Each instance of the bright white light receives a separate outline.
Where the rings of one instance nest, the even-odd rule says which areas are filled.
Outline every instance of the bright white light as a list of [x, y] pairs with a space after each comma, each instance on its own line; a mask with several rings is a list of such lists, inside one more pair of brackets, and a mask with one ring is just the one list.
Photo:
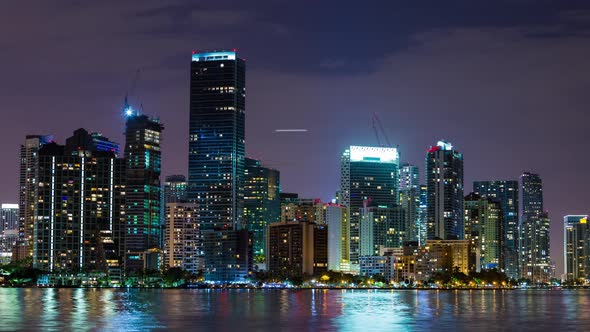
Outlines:
[[2, 204], [1, 207], [3, 209], [18, 209], [19, 207], [19, 205], [17, 204]]
[[133, 110], [130, 108], [128, 108], [125, 112], [126, 116], [130, 116], [133, 115]]
[[350, 161], [380, 162], [383, 163], [399, 163], [399, 156], [398, 152], [396, 148], [375, 147], [357, 146], [350, 146]]
[[437, 144], [437, 146], [441, 147], [443, 150], [448, 151], [452, 150], [453, 148], [452, 144], [448, 142], [444, 141], [438, 141]]

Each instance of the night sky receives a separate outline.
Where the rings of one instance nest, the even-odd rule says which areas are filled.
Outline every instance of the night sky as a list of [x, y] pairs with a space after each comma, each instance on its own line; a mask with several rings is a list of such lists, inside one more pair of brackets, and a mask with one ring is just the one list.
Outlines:
[[[587, 128], [590, 117], [590, 3], [586, 1], [501, 0], [491, 1], [413, 1], [396, 5], [389, 1], [201, 1], [179, 0], [153, 1], [3, 1], [0, 13], [0, 149], [4, 154], [0, 169], [0, 202], [18, 202], [18, 150], [26, 134], [53, 134], [60, 143], [78, 127], [100, 132], [121, 144], [124, 125], [121, 109], [125, 92], [130, 89], [136, 70], [141, 67], [140, 79], [131, 97], [132, 104], [143, 104], [145, 113], [160, 117], [165, 126], [163, 152], [164, 175], [187, 172], [190, 51], [238, 48], [239, 56], [247, 60], [246, 154], [280, 170], [283, 191], [330, 200], [339, 186], [339, 158], [347, 145], [377, 145], [370, 121], [373, 111], [379, 114], [390, 141], [399, 146], [403, 160], [419, 165], [422, 178], [426, 149], [440, 139], [450, 140], [464, 155], [466, 195], [471, 189], [473, 180], [517, 179], [524, 170], [540, 173], [544, 182], [545, 205], [552, 219], [552, 257], [558, 263], [557, 277], [562, 273], [563, 249], [562, 217], [566, 214], [589, 213], [587, 193], [590, 176], [590, 135]], [[307, 133], [273, 133], [274, 129], [305, 128]]]

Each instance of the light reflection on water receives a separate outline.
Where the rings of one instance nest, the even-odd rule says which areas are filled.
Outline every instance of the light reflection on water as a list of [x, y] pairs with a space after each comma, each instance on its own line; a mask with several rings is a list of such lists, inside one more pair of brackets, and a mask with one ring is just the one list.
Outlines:
[[93, 331], [199, 330], [314, 331], [323, 330], [360, 331], [409, 331], [442, 330], [470, 331], [481, 330], [590, 330], [590, 291], [525, 291], [479, 290], [446, 291], [388, 290], [187, 290], [93, 289], [20, 289], [0, 288], [0, 330]]

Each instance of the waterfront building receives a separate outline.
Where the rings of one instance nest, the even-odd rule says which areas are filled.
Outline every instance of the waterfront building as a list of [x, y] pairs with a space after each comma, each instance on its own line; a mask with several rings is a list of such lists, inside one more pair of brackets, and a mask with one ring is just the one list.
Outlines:
[[375, 255], [371, 256], [359, 256], [359, 276], [376, 277], [380, 277], [388, 282], [394, 278], [395, 272], [395, 260], [394, 256], [380, 256]]
[[203, 237], [204, 277], [205, 281], [225, 283], [243, 283], [248, 281], [253, 267], [252, 245], [250, 233], [243, 228], [242, 230], [206, 230], [202, 231]]
[[348, 208], [336, 203], [329, 203], [324, 205], [325, 209], [325, 219], [328, 226], [328, 252], [329, 256], [328, 261], [328, 270], [344, 272], [349, 272], [350, 268], [349, 261], [349, 247], [350, 243], [349, 236], [350, 231], [348, 221]]
[[428, 239], [441, 239], [445, 240], [458, 239], [463, 239], [463, 155], [454, 149], [450, 142], [439, 141], [436, 146], [432, 146], [427, 153], [426, 161], [427, 201], [428, 211], [427, 215]]
[[404, 241], [419, 241], [420, 233], [420, 194], [419, 171], [418, 167], [410, 164], [405, 164], [400, 167], [399, 174], [399, 183], [400, 205], [405, 210], [405, 220], [404, 224], [405, 232]]
[[9, 263], [12, 257], [13, 249], [17, 243], [19, 238], [19, 220], [18, 216], [19, 206], [18, 204], [9, 204], [3, 203], [0, 207], [0, 262], [3, 264]]
[[502, 265], [503, 229], [501, 208], [499, 203], [487, 197], [482, 197], [475, 193], [471, 193], [465, 197], [464, 202], [465, 207], [464, 218], [464, 228], [465, 240], [470, 241], [472, 252], [476, 258], [475, 265], [475, 269], [478, 273], [482, 270], [496, 269], [500, 270]]
[[245, 61], [237, 57], [236, 51], [221, 51], [219, 52], [193, 52], [190, 71], [190, 104], [188, 178], [188, 198], [198, 204], [201, 229], [239, 229], [242, 225], [244, 196], [245, 130]]
[[357, 146], [351, 146], [342, 153], [341, 164], [340, 201], [342, 205], [349, 208], [350, 242], [350, 261], [351, 271], [358, 271], [359, 269], [361, 209], [369, 205], [377, 205], [389, 207], [395, 207], [399, 204], [398, 187], [399, 154], [396, 148]]
[[428, 190], [426, 185], [420, 185], [419, 190], [419, 203], [418, 226], [418, 233], [417, 240], [419, 245], [424, 245], [427, 239], [428, 225], [427, 221], [428, 205]]
[[267, 266], [269, 272], [276, 273], [285, 276], [301, 276], [305, 274], [311, 275], [327, 271], [328, 267], [328, 226], [304, 221], [288, 221], [275, 223], [268, 225], [267, 236], [268, 241], [267, 248]]
[[264, 263], [266, 255], [266, 232], [268, 224], [280, 221], [281, 210], [280, 189], [280, 175], [279, 171], [269, 168], [263, 167], [260, 161], [254, 159], [246, 158], [245, 163], [244, 207], [244, 211], [243, 222], [246, 228], [252, 234], [253, 250], [254, 258], [256, 263]]
[[475, 258], [472, 254], [469, 240], [427, 240], [425, 247], [429, 254], [429, 259], [432, 265], [432, 272], [447, 272], [451, 273], [457, 271], [467, 275], [474, 270], [475, 264]]
[[21, 260], [27, 257], [31, 257], [33, 253], [34, 232], [36, 204], [37, 200], [38, 174], [39, 149], [44, 145], [53, 141], [53, 137], [48, 135], [27, 135], [24, 144], [20, 146], [19, 199], [19, 241], [13, 255], [13, 260]]
[[587, 215], [568, 215], [564, 217], [564, 258], [565, 280], [569, 282], [574, 282], [585, 285], [590, 277], [590, 226]]
[[379, 255], [381, 248], [400, 248], [403, 244], [405, 236], [405, 211], [400, 207], [371, 206], [361, 209], [361, 216], [359, 238], [360, 236], [360, 256], [368, 256]]
[[520, 227], [519, 248], [521, 277], [528, 279], [535, 283], [544, 282], [548, 282], [552, 275], [552, 266], [550, 254], [550, 219], [548, 213], [544, 211], [543, 202], [543, 194], [542, 181], [539, 175], [528, 172], [524, 172], [521, 177], [522, 210]]
[[164, 268], [168, 268], [179, 267], [191, 273], [196, 274], [203, 268], [202, 253], [200, 254], [198, 245], [201, 235], [198, 222], [198, 208], [195, 203], [181, 202], [166, 203], [166, 221], [164, 230], [163, 253]]
[[504, 243], [502, 248], [503, 260], [501, 268], [509, 278], [516, 279], [520, 278], [518, 261], [519, 227], [519, 188], [518, 181], [514, 180], [497, 180], [495, 181], [475, 181], [473, 185], [474, 192], [482, 197], [491, 199], [501, 204], [502, 216], [503, 238]]
[[162, 204], [162, 197], [160, 177], [161, 173], [161, 133], [164, 128], [158, 119], [152, 118], [133, 110], [127, 104], [124, 110], [126, 115], [125, 146], [126, 170], [126, 216], [125, 239], [125, 267], [126, 271], [155, 270], [160, 268], [161, 259], [160, 254], [161, 250]]
[[[35, 217], [33, 237], [33, 266], [42, 270], [56, 272], [100, 271], [120, 275], [120, 254], [122, 242], [122, 233], [125, 216], [125, 161], [116, 157], [116, 150], [102, 149], [96, 145], [95, 136], [82, 129], [77, 129], [73, 136], [67, 139], [65, 146], [53, 142], [45, 144], [38, 150], [38, 158], [34, 172], [38, 183], [33, 195], [37, 200], [32, 213]], [[103, 145], [109, 139], [102, 137], [101, 141]]]

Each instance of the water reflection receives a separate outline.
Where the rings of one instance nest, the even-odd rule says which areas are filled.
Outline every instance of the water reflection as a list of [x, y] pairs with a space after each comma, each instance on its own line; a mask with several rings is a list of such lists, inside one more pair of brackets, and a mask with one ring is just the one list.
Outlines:
[[311, 331], [319, 330], [364, 331], [390, 331], [454, 330], [458, 331], [489, 330], [590, 330], [590, 291], [498, 291], [467, 290], [463, 291], [369, 290], [165, 290], [113, 289], [18, 289], [0, 288], [0, 331], [29, 330], [61, 331], [65, 330], [88, 331], [202, 330]]

